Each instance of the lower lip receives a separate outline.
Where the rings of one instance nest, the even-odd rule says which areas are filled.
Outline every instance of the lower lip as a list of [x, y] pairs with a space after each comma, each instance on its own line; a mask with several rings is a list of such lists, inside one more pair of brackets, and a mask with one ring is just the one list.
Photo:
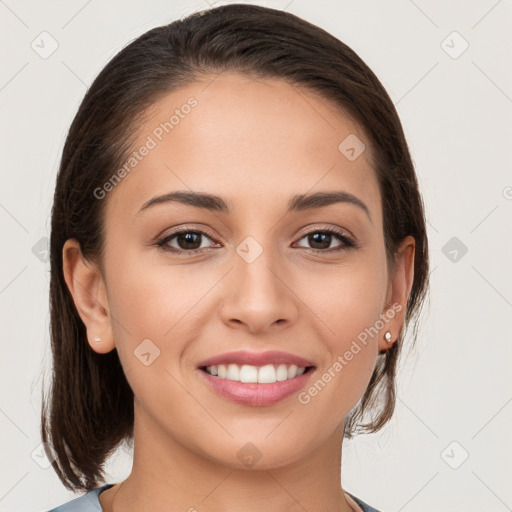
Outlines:
[[222, 396], [239, 404], [255, 406], [265, 406], [274, 404], [296, 393], [303, 388], [315, 369], [311, 367], [308, 371], [299, 376], [283, 381], [277, 381], [274, 383], [244, 383], [221, 378], [214, 376], [199, 368], [200, 373], [207, 383], [215, 391]]

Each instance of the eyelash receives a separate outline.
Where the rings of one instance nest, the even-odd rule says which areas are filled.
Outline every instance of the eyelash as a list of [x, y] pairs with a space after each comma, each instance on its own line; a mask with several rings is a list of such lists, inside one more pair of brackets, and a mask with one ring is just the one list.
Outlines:
[[[340, 229], [332, 228], [325, 228], [311, 231], [303, 235], [299, 240], [299, 241], [312, 234], [318, 233], [335, 235], [344, 245], [329, 249], [319, 249], [309, 248], [310, 251], [317, 253], [329, 253], [359, 248], [359, 244], [349, 237], [342, 231]], [[214, 236], [210, 232], [194, 229], [186, 229], [186, 228], [174, 232], [161, 239], [155, 244], [162, 250], [176, 254], [184, 254], [192, 256], [205, 250], [211, 249], [210, 247], [186, 250], [173, 248], [165, 245], [178, 235], [184, 233], [191, 233], [204, 235], [208, 238], [215, 242]]]

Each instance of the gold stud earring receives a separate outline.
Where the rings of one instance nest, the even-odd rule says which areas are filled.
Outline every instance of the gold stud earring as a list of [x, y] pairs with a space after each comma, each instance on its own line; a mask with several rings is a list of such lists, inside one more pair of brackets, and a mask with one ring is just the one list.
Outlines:
[[386, 342], [391, 343], [391, 340], [392, 336], [390, 332], [388, 331], [387, 331], [384, 336], [384, 337], [386, 341]]

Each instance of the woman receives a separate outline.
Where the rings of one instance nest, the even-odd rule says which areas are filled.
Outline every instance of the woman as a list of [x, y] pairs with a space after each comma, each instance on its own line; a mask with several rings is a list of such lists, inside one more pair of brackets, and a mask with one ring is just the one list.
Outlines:
[[[115, 56], [90, 87], [69, 130], [58, 175], [52, 214], [51, 257], [51, 324], [54, 365], [51, 395], [43, 399], [42, 436], [58, 476], [67, 488], [88, 494], [53, 510], [154, 511], [246, 510], [371, 511], [376, 510], [340, 486], [342, 438], [378, 430], [392, 417], [395, 401], [395, 370], [406, 328], [418, 313], [427, 288], [428, 256], [423, 207], [406, 141], [394, 105], [375, 75], [351, 49], [325, 31], [286, 12], [238, 3], [207, 10], [145, 33]], [[124, 440], [133, 447], [133, 467], [128, 479], [116, 484], [104, 482], [103, 463]]]

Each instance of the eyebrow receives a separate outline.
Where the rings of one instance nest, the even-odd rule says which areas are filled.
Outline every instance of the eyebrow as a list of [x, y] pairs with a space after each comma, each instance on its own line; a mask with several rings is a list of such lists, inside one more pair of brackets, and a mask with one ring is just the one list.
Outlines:
[[[153, 197], [142, 205], [137, 215], [151, 207], [160, 204], [170, 202], [176, 202], [208, 210], [227, 214], [231, 213], [232, 208], [224, 199], [219, 196], [205, 193], [186, 191], [176, 191], [162, 195]], [[368, 208], [365, 203], [354, 195], [344, 191], [333, 191], [331, 192], [320, 192], [309, 194], [296, 195], [291, 198], [287, 207], [287, 213], [309, 210], [324, 207], [338, 203], [347, 203], [352, 204], [363, 210], [371, 221], [371, 216]]]

